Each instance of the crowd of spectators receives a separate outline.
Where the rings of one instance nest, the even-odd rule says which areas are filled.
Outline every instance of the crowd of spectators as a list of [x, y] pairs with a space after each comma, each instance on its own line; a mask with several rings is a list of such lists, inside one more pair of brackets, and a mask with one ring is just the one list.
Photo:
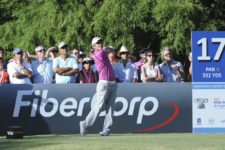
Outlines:
[[[60, 42], [58, 47], [51, 47], [47, 49], [42, 45], [37, 46], [34, 50], [36, 55], [31, 55], [26, 51], [16, 47], [13, 51], [13, 58], [7, 61], [5, 60], [4, 55], [5, 51], [0, 47], [0, 84], [29, 84], [33, 83], [38, 84], [49, 84], [54, 83], [59, 84], [78, 83], [82, 84], [87, 83], [98, 83], [98, 73], [94, 62], [91, 56], [89, 56], [83, 52], [76, 49], [69, 50], [69, 45], [64, 42]], [[140, 59], [136, 61], [126, 46], [121, 46], [117, 53], [113, 47], [109, 46], [104, 48], [108, 53], [108, 57], [110, 62], [113, 67], [115, 74], [117, 83], [132, 83], [141, 82], [145, 83], [150, 82], [184, 82], [187, 75], [184, 71], [182, 63], [174, 59], [173, 50], [169, 47], [164, 47], [161, 51], [161, 57], [163, 61], [160, 65], [156, 63], [156, 56], [153, 51], [146, 48], [141, 49], [138, 56]], [[189, 56], [190, 65], [189, 70], [189, 77], [192, 73], [191, 53]]]

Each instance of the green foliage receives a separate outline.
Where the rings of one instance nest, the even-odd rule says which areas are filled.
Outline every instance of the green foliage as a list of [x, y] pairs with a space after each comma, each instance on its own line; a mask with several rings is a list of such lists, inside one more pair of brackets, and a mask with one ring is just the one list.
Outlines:
[[61, 41], [65, 41], [69, 43], [71, 49], [76, 48], [87, 51], [91, 48], [91, 39], [95, 36], [99, 36], [105, 39], [105, 45], [114, 47], [118, 50], [120, 46], [125, 45], [135, 54], [141, 49], [145, 47], [151, 48], [155, 53], [159, 53], [162, 46], [170, 46], [174, 48], [176, 53], [181, 56], [185, 56], [191, 49], [191, 45], [190, 41], [191, 35], [191, 31], [196, 30], [225, 30], [225, 24], [224, 9], [225, 2], [221, 0], [210, 1], [198, 0], [141, 0], [131, 1], [119, 0], [115, 1], [109, 0], [53, 0], [49, 1], [41, 0], [0, 0], [0, 46], [11, 52], [13, 48], [18, 47], [25, 49], [33, 53], [36, 45], [43, 44], [47, 47], [56, 46]]

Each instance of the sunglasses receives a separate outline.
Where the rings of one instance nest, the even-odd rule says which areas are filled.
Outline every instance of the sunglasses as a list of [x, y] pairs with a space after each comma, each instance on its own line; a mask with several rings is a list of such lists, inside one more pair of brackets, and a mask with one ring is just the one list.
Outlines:
[[19, 53], [16, 54], [18, 55], [23, 55], [23, 52], [19, 52]]
[[78, 52], [76, 52], [72, 54], [77, 55], [78, 55]]
[[100, 40], [95, 44], [102, 44], [103, 42], [104, 41]]
[[168, 54], [164, 54], [164, 56], [171, 56], [173, 54], [170, 53], [166, 53]]
[[122, 55], [127, 54], [129, 53], [125, 52], [121, 52], [120, 54]]
[[87, 62], [83, 62], [83, 64], [93, 64], [93, 62], [91, 61], [85, 61]]
[[41, 51], [37, 51], [41, 53], [46, 51], [43, 50], [39, 50]]
[[67, 49], [68, 47], [69, 46], [64, 46], [59, 49]]

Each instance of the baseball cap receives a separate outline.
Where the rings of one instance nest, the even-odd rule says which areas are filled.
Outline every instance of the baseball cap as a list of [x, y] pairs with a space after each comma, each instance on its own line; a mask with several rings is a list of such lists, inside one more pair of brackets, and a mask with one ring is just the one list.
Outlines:
[[92, 40], [92, 45], [96, 44], [98, 41], [103, 40], [99, 37], [94, 37]]
[[83, 66], [86, 62], [87, 63], [93, 64], [93, 60], [90, 58], [89, 57], [85, 57], [82, 62]]
[[19, 48], [15, 48], [13, 51], [13, 53], [14, 55], [19, 53], [23, 52], [23, 50]]
[[68, 46], [65, 42], [60, 42], [58, 46], [59, 49], [63, 47]]
[[43, 45], [39, 45], [41, 46], [37, 46], [35, 49], [35, 52], [44, 51], [45, 49]]

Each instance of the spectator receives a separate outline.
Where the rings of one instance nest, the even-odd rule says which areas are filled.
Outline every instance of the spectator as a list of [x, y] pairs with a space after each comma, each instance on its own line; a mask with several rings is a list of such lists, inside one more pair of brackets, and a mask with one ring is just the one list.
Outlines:
[[73, 49], [71, 55], [72, 56], [76, 58], [78, 61], [79, 55], [79, 50], [75, 49]]
[[45, 54], [45, 47], [42, 45], [35, 47], [35, 50], [37, 58], [36, 60], [32, 62], [33, 78], [33, 83], [36, 83], [49, 84], [53, 82], [53, 78], [54, 74], [52, 68], [52, 61], [48, 59], [46, 59]]
[[23, 61], [26, 62], [27, 62], [31, 64], [31, 59], [29, 55], [28, 51], [23, 51]]
[[60, 56], [54, 59], [53, 64], [53, 70], [56, 74], [55, 77], [56, 83], [75, 83], [75, 74], [79, 72], [78, 67], [78, 65], [76, 59], [68, 54], [68, 46], [65, 42], [61, 42], [58, 47], [59, 47], [59, 50]]
[[72, 52], [71, 56], [72, 56], [77, 60], [79, 71], [83, 70], [82, 69], [82, 60], [80, 60], [80, 54], [79, 50], [75, 49], [73, 49]]
[[84, 52], [80, 51], [79, 50], [79, 55], [78, 60], [82, 65], [83, 60], [86, 56], [86, 54]]
[[50, 47], [47, 51], [45, 57], [50, 60], [52, 61], [57, 57], [58, 51], [59, 51], [57, 47]]
[[83, 67], [81, 71], [79, 73], [79, 83], [96, 83], [97, 81], [97, 77], [94, 71], [92, 70], [91, 65], [93, 64], [93, 60], [91, 58], [87, 57], [85, 58], [84, 58], [82, 63]]
[[120, 49], [119, 53], [117, 54], [121, 57], [121, 61], [120, 59], [115, 66], [115, 72], [118, 82], [127, 83], [133, 83], [137, 82], [137, 71], [134, 64], [133, 64], [131, 60], [128, 59], [128, 55], [129, 53], [128, 49], [124, 46], [123, 45]]
[[117, 63], [117, 59], [115, 50], [113, 48], [109, 48], [108, 55], [108, 56], [110, 63], [113, 67], [113, 69], [116, 63]]
[[160, 63], [160, 69], [163, 75], [163, 81], [166, 82], [180, 82], [184, 80], [184, 70], [180, 62], [179, 62], [175, 60], [173, 60], [173, 53], [171, 48], [167, 47], [166, 47], [162, 50], [161, 55], [162, 53], [162, 57], [164, 61], [161, 65]]
[[149, 50], [147, 48], [143, 48], [143, 49], [139, 51], [140, 60], [134, 63], [137, 70], [138, 78], [138, 82], [141, 82], [141, 66], [145, 64], [146, 62], [146, 52]]
[[143, 65], [141, 67], [141, 76], [142, 82], [146, 83], [147, 82], [157, 82], [162, 81], [161, 73], [159, 67], [159, 65], [154, 62], [155, 58], [155, 57], [152, 51], [148, 51], [146, 52], [147, 56], [147, 62]]
[[3, 62], [3, 68], [6, 69], [7, 69], [7, 63], [4, 58], [5, 56], [5, 52], [3, 48], [1, 46], [0, 49], [0, 58], [2, 58]]
[[4, 62], [2, 57], [0, 57], [0, 84], [5, 84], [9, 83], [9, 77], [8, 73], [4, 68]]
[[14, 58], [13, 57], [12, 62], [9, 63], [7, 67], [9, 75], [10, 81], [10, 83], [15, 84], [31, 84], [30, 78], [32, 77], [32, 69], [30, 63], [23, 61], [23, 53], [22, 49], [18, 48], [17, 48], [13, 50]]

